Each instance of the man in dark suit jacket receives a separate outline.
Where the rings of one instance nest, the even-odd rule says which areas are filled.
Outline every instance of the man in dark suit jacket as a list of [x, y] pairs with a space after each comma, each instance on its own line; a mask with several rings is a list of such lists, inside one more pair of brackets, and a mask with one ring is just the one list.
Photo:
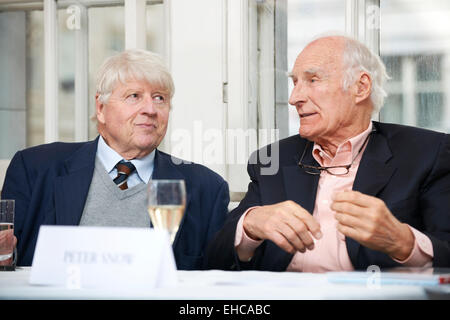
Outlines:
[[[228, 270], [308, 271], [316, 272], [364, 269], [374, 264], [382, 268], [398, 266], [423, 267], [450, 267], [450, 135], [406, 126], [371, 122], [371, 113], [378, 110], [383, 101], [382, 85], [385, 72], [382, 62], [361, 43], [345, 37], [324, 37], [310, 43], [298, 57], [291, 74], [295, 85], [289, 102], [296, 107], [300, 117], [300, 134], [272, 144], [252, 155], [247, 170], [251, 179], [246, 196], [237, 208], [230, 213], [224, 226], [211, 243], [207, 251], [207, 267]], [[260, 154], [279, 159], [279, 170], [274, 174], [263, 174], [268, 162], [258, 158]]]
[[[89, 212], [91, 218], [105, 225], [111, 225], [111, 218], [128, 222], [128, 212], [117, 212], [121, 217], [105, 217], [110, 209], [106, 209], [102, 217], [88, 207], [88, 202], [99, 207], [108, 205], [90, 194], [101, 192], [107, 196], [112, 193], [102, 187], [105, 182], [94, 185], [94, 177], [106, 177], [116, 192], [128, 192], [134, 189], [141, 193], [140, 199], [145, 199], [146, 185], [150, 176], [154, 179], [181, 179], [185, 181], [187, 195], [185, 212], [173, 245], [175, 259], [178, 269], [202, 269], [204, 253], [208, 242], [223, 223], [226, 217], [229, 198], [227, 183], [217, 174], [203, 166], [184, 162], [156, 149], [166, 132], [173, 87], [171, 76], [158, 56], [144, 50], [129, 50], [107, 59], [100, 70], [96, 99], [99, 137], [92, 141], [81, 143], [53, 143], [30, 148], [17, 152], [8, 167], [1, 198], [15, 199], [16, 207], [14, 233], [17, 239], [18, 265], [31, 265], [40, 225], [79, 225]], [[119, 178], [122, 174], [114, 164], [107, 169], [108, 156], [125, 161], [133, 167], [132, 173]], [[145, 209], [137, 214], [149, 220], [144, 202], [137, 205]], [[151, 227], [150, 221], [140, 219], [136, 226]]]

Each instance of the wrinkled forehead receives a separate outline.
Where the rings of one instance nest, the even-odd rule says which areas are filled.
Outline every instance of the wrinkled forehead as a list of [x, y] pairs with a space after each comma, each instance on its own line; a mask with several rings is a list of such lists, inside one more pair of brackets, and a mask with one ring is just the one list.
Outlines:
[[307, 45], [304, 49], [298, 56], [295, 62], [292, 70], [292, 74], [299, 76], [305, 73], [315, 73], [319, 72], [328, 74], [340, 71], [342, 68], [343, 56], [344, 42], [336, 39], [330, 39], [326, 38], [324, 39], [319, 39]]
[[163, 93], [170, 94], [170, 90], [167, 86], [165, 82], [161, 77], [157, 75], [153, 76], [150, 74], [137, 73], [135, 74], [126, 74], [126, 75], [118, 73], [117, 77], [114, 82], [112, 91], [120, 91], [132, 89], [138, 90], [147, 89], [151, 89], [151, 91], [157, 91]]

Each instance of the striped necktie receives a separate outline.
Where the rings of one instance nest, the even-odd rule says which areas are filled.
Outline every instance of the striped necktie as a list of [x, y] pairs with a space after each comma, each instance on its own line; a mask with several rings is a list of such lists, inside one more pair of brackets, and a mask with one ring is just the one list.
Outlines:
[[117, 169], [118, 173], [117, 177], [113, 180], [119, 187], [122, 191], [128, 188], [127, 181], [127, 179], [131, 173], [135, 170], [136, 170], [135, 166], [130, 162], [124, 161], [126, 160], [122, 160], [116, 164], [115, 168]]

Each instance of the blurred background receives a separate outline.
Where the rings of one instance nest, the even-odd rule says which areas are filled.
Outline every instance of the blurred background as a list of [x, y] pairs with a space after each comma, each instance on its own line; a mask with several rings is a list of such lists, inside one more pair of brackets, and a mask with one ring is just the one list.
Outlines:
[[[169, 129], [161, 149], [186, 159], [202, 163], [221, 174], [229, 183], [232, 193], [245, 191], [248, 182], [244, 162], [226, 158], [238, 147], [230, 143], [232, 130], [254, 130], [257, 140], [246, 140], [246, 155], [275, 139], [297, 134], [300, 123], [295, 109], [287, 103], [292, 86], [286, 75], [305, 44], [318, 34], [333, 31], [352, 35], [367, 43], [385, 61], [390, 78], [387, 85], [388, 97], [384, 107], [374, 119], [426, 128], [444, 132], [450, 132], [450, 1], [444, 0], [165, 0], [158, 1], [128, 0], [40, 1], [0, 0], [0, 159], [5, 167], [17, 150], [54, 141], [86, 141], [97, 137], [96, 124], [89, 119], [94, 113], [95, 74], [103, 59], [128, 47], [142, 47], [160, 54], [164, 57], [174, 77], [175, 91]], [[202, 154], [213, 144], [223, 149], [218, 156], [222, 161], [210, 161]], [[191, 134], [190, 149], [181, 150], [178, 129]], [[126, 41], [128, 31], [134, 29], [141, 41]], [[220, 133], [213, 140], [207, 130]], [[277, 136], [267, 135], [270, 130], [277, 130]]]
[[[387, 85], [389, 95], [379, 116], [380, 121], [398, 123], [426, 128], [444, 132], [450, 132], [450, 107], [448, 99], [450, 91], [449, 73], [450, 69], [450, 1], [440, 0], [423, 1], [419, 0], [380, 0], [379, 5], [379, 53], [387, 68], [388, 73], [391, 78]], [[326, 32], [333, 30], [342, 33], [346, 33], [346, 1], [340, 0], [326, 0], [320, 1], [306, 0], [288, 1], [288, 65], [292, 66], [299, 51], [310, 39], [314, 33]], [[298, 122], [295, 108], [290, 109], [290, 134], [295, 134], [298, 129]], [[370, 22], [376, 14], [372, 8], [366, 9], [366, 22]]]

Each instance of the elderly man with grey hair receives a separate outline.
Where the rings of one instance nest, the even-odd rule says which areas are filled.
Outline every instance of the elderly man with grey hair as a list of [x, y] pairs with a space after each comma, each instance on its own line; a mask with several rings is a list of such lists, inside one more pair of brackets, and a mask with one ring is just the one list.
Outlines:
[[279, 152], [279, 156], [280, 170], [274, 175], [264, 175], [265, 162], [251, 159], [247, 169], [251, 179], [246, 196], [235, 210], [230, 213], [224, 226], [207, 249], [207, 268], [235, 270], [255, 269], [259, 270], [317, 272], [336, 271], [349, 271], [375, 265], [384, 268], [399, 266], [416, 267], [450, 267], [450, 135], [417, 128], [371, 121], [371, 115], [379, 110], [386, 95], [382, 87], [387, 78], [383, 62], [363, 44], [346, 36], [325, 36], [310, 42], [298, 56], [290, 75], [294, 85], [289, 102], [296, 108], [300, 121], [299, 135], [292, 136], [266, 147], [260, 154]]
[[[13, 237], [12, 232], [2, 243], [11, 245], [17, 243], [18, 265], [31, 265], [40, 225], [68, 225], [134, 227], [149, 228], [151, 224], [147, 209], [147, 184], [150, 179], [181, 179], [185, 181], [187, 197], [185, 212], [173, 245], [174, 255], [178, 269], [202, 269], [206, 245], [225, 220], [229, 200], [228, 185], [219, 175], [201, 165], [181, 161], [157, 149], [166, 133], [174, 87], [172, 78], [160, 57], [153, 53], [142, 50], [128, 50], [107, 59], [99, 70], [96, 91], [96, 117], [99, 136], [93, 141], [78, 143], [52, 143], [26, 149], [16, 153], [7, 171], [2, 192], [3, 199], [15, 199], [16, 211]], [[145, 244], [135, 244], [141, 246], [145, 251]]]

